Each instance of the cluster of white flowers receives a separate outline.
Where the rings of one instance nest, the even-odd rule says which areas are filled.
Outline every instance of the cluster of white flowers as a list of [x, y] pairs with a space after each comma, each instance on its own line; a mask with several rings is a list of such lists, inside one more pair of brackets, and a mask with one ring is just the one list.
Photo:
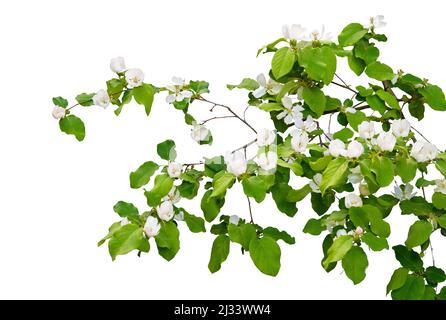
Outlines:
[[307, 132], [303, 131], [299, 132], [297, 131], [292, 134], [291, 145], [294, 151], [298, 153], [305, 153], [307, 146], [310, 141], [309, 137]]
[[119, 74], [124, 73], [125, 78], [127, 82], [127, 87], [129, 88], [133, 88], [141, 86], [143, 82], [144, 78], [144, 74], [140, 69], [136, 68], [127, 69], [126, 66], [125, 61], [123, 57], [118, 57], [111, 59], [110, 65], [110, 69], [114, 72]]
[[173, 77], [172, 79], [173, 85], [169, 85], [165, 87], [169, 91], [169, 95], [166, 98], [166, 102], [170, 103], [177, 102], [181, 102], [186, 99], [190, 99], [193, 95], [191, 91], [186, 89], [184, 89], [185, 85], [185, 79], [180, 77]]
[[202, 125], [194, 122], [193, 127], [191, 130], [191, 136], [194, 141], [199, 142], [205, 141], [208, 137], [210, 133], [209, 129]]
[[242, 151], [239, 151], [235, 152], [228, 152], [225, 156], [225, 162], [227, 166], [227, 171], [235, 175], [235, 176], [239, 176], [245, 173], [247, 169], [247, 161], [245, 156]]
[[266, 78], [264, 74], [259, 74], [256, 79], [259, 85], [259, 88], [254, 91], [253, 92], [253, 96], [256, 98], [260, 98], [266, 94], [267, 93], [271, 95], [275, 95], [279, 93], [283, 86], [283, 85], [271, 79], [266, 80]]
[[352, 141], [346, 146], [344, 142], [338, 139], [331, 140], [328, 149], [328, 153], [334, 157], [345, 156], [343, 157], [352, 158], [358, 158], [363, 154], [364, 150], [364, 149], [363, 145], [359, 142], [355, 140]]
[[283, 37], [288, 40], [293, 41], [312, 41], [327, 42], [331, 41], [332, 37], [330, 33], [325, 33], [325, 25], [322, 26], [321, 30], [314, 30], [307, 34], [306, 28], [299, 24], [293, 24], [291, 25], [283, 25], [282, 30]]
[[[266, 171], [270, 172], [276, 168], [278, 158], [277, 153], [270, 149], [267, 151], [261, 152], [256, 158], [256, 162], [260, 167], [262, 169]], [[256, 142], [259, 147], [269, 147], [275, 143], [276, 136], [276, 132], [265, 128], [261, 130], [257, 133], [257, 138]]]
[[418, 162], [425, 162], [434, 160], [436, 158], [438, 154], [438, 150], [435, 145], [425, 141], [419, 141], [415, 142], [412, 148], [410, 155]]

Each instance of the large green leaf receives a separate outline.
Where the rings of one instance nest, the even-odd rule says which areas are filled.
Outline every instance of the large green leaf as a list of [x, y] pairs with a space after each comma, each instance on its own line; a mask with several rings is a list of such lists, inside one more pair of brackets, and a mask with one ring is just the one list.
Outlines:
[[149, 242], [144, 236], [142, 228], [137, 225], [133, 224], [129, 224], [122, 227], [113, 234], [108, 244], [109, 246], [109, 253], [114, 261], [118, 255], [123, 255], [128, 253], [134, 250], [137, 250], [145, 252], [149, 252]]
[[173, 179], [168, 176], [170, 175], [164, 174], [160, 175], [159, 175], [155, 178], [154, 187], [149, 191], [145, 191], [145, 195], [147, 200], [147, 204], [152, 207], [154, 207], [160, 204], [163, 197], [167, 195], [172, 188], [173, 184]]
[[242, 245], [243, 249], [247, 251], [249, 250], [250, 242], [257, 237], [256, 228], [253, 224], [242, 224], [239, 226], [233, 224], [229, 224], [228, 227], [228, 235], [231, 241], [239, 244]]
[[399, 176], [400, 176], [402, 180], [404, 183], [408, 183], [412, 181], [415, 178], [417, 170], [417, 163], [413, 158], [409, 157], [401, 157], [396, 163], [395, 169], [395, 173]]
[[365, 63], [367, 65], [375, 61], [376, 61], [379, 56], [379, 50], [373, 43], [369, 43], [368, 41], [363, 39], [356, 43], [354, 49], [354, 55], [358, 58], [362, 59]]
[[386, 294], [387, 294], [391, 291], [396, 290], [402, 287], [405, 283], [406, 282], [409, 270], [406, 268], [402, 267], [395, 270], [387, 286], [386, 290]]
[[272, 276], [276, 276], [280, 269], [280, 263], [281, 251], [279, 246], [274, 239], [266, 236], [260, 239], [255, 239], [251, 240], [249, 248], [251, 258], [254, 263], [259, 270], [263, 273]]
[[218, 215], [220, 211], [224, 204], [225, 200], [224, 198], [219, 198], [211, 197], [213, 190], [209, 189], [211, 190], [206, 191], [201, 201], [201, 208], [204, 214], [206, 221], [210, 222], [214, 220]]
[[289, 183], [281, 182], [274, 185], [271, 190], [273, 199], [275, 201], [276, 205], [279, 210], [280, 211], [291, 217], [293, 217], [297, 212], [297, 208], [295, 203], [291, 202], [290, 203], [287, 199], [288, 194], [293, 190], [288, 184]]
[[387, 157], [379, 156], [374, 158], [373, 157], [371, 170], [375, 173], [376, 177], [376, 181], [377, 181], [380, 187], [385, 187], [390, 185], [394, 179], [394, 166], [391, 159]]
[[318, 117], [322, 115], [325, 109], [326, 102], [326, 98], [322, 90], [316, 87], [311, 88], [306, 86], [303, 90], [302, 95], [303, 98], [308, 105], [312, 111], [316, 113]]
[[428, 85], [424, 87], [419, 89], [418, 91], [422, 94], [425, 99], [427, 103], [432, 109], [440, 111], [445, 111], [446, 109], [446, 101], [445, 96], [441, 88], [435, 85]]
[[336, 158], [332, 160], [324, 171], [322, 180], [319, 186], [319, 188], [323, 194], [330, 188], [345, 183], [348, 169], [348, 160], [340, 157], [341, 158]]
[[290, 47], [284, 47], [278, 50], [277, 50], [273, 57], [272, 62], [272, 72], [275, 78], [278, 79], [286, 75], [291, 71], [294, 64], [295, 58], [295, 53]]
[[256, 80], [249, 78], [245, 78], [237, 85], [232, 85], [228, 84], [227, 87], [230, 91], [231, 90], [235, 88], [244, 89], [251, 91], [256, 90], [259, 86], [259, 85]]
[[133, 96], [138, 104], [144, 105], [146, 114], [147, 116], [150, 114], [152, 105], [154, 100], [155, 90], [153, 86], [149, 84], [144, 83], [140, 86], [136, 87], [132, 89]]
[[361, 247], [353, 246], [347, 253], [342, 260], [342, 265], [345, 272], [348, 277], [352, 280], [354, 284], [358, 284], [364, 280], [366, 275], [366, 270], [368, 266], [368, 261], [367, 256]]
[[392, 298], [395, 300], [418, 300], [423, 299], [425, 291], [425, 287], [423, 277], [416, 275], [408, 275], [406, 280], [403, 286], [398, 289], [392, 291]]
[[446, 210], [446, 195], [442, 193], [439, 192], [435, 192], [432, 197], [432, 202], [435, 207], [439, 209]]
[[180, 249], [179, 235], [179, 231], [176, 224], [172, 221], [167, 222], [163, 222], [159, 234], [155, 238], [158, 250], [159, 255], [168, 261], [172, 260]]
[[61, 131], [65, 133], [70, 135], [74, 135], [78, 141], [82, 141], [85, 137], [85, 127], [83, 121], [79, 118], [74, 115], [68, 115], [59, 120], [59, 126]]
[[229, 254], [230, 246], [230, 240], [228, 236], [224, 235], [219, 235], [214, 241], [212, 247], [210, 260], [208, 266], [208, 268], [213, 274], [221, 269], [221, 265], [227, 258]]
[[253, 197], [258, 203], [262, 202], [265, 198], [266, 194], [271, 187], [274, 183], [275, 175], [260, 175], [258, 176], [254, 176], [247, 178], [242, 181], [242, 184], [244, 192], [248, 197]]
[[163, 142], [162, 142], [157, 145], [157, 152], [160, 157], [165, 160], [172, 161], [176, 159], [177, 154], [175, 148], [175, 142], [172, 140], [167, 140]]
[[367, 66], [365, 72], [368, 76], [372, 78], [380, 81], [391, 80], [393, 79], [394, 75], [392, 68], [391, 68], [385, 64], [375, 61]]
[[398, 245], [393, 247], [394, 253], [395, 251], [395, 256], [402, 266], [411, 270], [415, 272], [421, 272], [419, 271], [423, 269], [423, 262], [419, 254], [414, 251], [409, 249], [404, 246], [400, 245]]
[[405, 241], [405, 245], [409, 248], [413, 248], [417, 246], [421, 245], [428, 240], [432, 232], [432, 226], [429, 222], [421, 220], [419, 220], [414, 223], [410, 228], [408, 234], [407, 240]]
[[159, 167], [157, 164], [151, 161], [148, 161], [143, 164], [135, 171], [130, 173], [130, 184], [131, 188], [139, 188], [145, 185], [149, 182], [150, 178], [156, 171]]
[[219, 197], [225, 194], [226, 190], [232, 186], [235, 180], [235, 176], [231, 173], [227, 172], [222, 172], [222, 174], [217, 174], [214, 178], [213, 185], [214, 189], [211, 195], [211, 197]]
[[316, 48], [311, 47], [313, 46], [308, 46], [300, 51], [299, 56], [299, 64], [305, 68], [305, 70], [311, 78], [315, 80], [322, 81], [327, 85], [333, 80], [337, 65], [336, 56], [333, 49], [327, 46]]
[[341, 32], [338, 37], [339, 44], [344, 47], [353, 45], [360, 40], [367, 34], [368, 30], [364, 28], [361, 24], [357, 23], [352, 23], [348, 25], [341, 31]]
[[184, 214], [184, 220], [186, 223], [190, 231], [194, 233], [205, 232], [206, 232], [205, 223], [203, 219], [203, 218], [193, 215], [183, 210]]
[[353, 244], [353, 237], [348, 235], [344, 235], [346, 236], [341, 236], [334, 240], [327, 252], [327, 256], [325, 260], [323, 261], [323, 265], [326, 269], [330, 264], [331, 263], [336, 262], [343, 259], [347, 252], [352, 248]]
[[368, 245], [371, 250], [376, 251], [380, 251], [386, 249], [390, 248], [389, 247], [387, 240], [388, 239], [378, 237], [373, 234], [374, 233], [367, 232], [362, 236], [361, 240]]
[[121, 217], [123, 218], [127, 218], [131, 221], [135, 222], [139, 222], [139, 212], [137, 208], [131, 203], [126, 202], [122, 201], [120, 201], [115, 204], [113, 208], [116, 213]]

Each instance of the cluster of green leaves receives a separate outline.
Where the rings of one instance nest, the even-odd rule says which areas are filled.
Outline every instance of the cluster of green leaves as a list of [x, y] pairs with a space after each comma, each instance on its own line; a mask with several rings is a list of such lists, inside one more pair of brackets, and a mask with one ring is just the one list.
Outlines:
[[[115, 222], [110, 228], [108, 234], [99, 244], [107, 241], [112, 258], [131, 251], [148, 252], [151, 246], [143, 228], [148, 216], [157, 216], [156, 207], [162, 203], [174, 186], [182, 198], [195, 199], [203, 188], [200, 202], [202, 214], [193, 215], [175, 204], [174, 212], [182, 215], [185, 223], [192, 232], [206, 232], [206, 223], [212, 223], [209, 230], [216, 236], [212, 246], [208, 267], [211, 272], [217, 272], [229, 254], [231, 242], [240, 246], [242, 253], [248, 252], [255, 266], [263, 273], [274, 276], [279, 272], [281, 252], [278, 240], [294, 245], [295, 239], [287, 233], [271, 226], [263, 227], [244, 219], [233, 221], [227, 214], [223, 214], [226, 196], [235, 183], [240, 183], [245, 196], [259, 204], [271, 196], [279, 211], [292, 218], [298, 213], [298, 203], [308, 198], [316, 215], [306, 223], [303, 232], [317, 236], [324, 233], [321, 266], [329, 273], [340, 263], [347, 277], [356, 285], [364, 280], [369, 262], [366, 251], [371, 250], [377, 252], [390, 249], [388, 238], [392, 228], [386, 220], [395, 207], [399, 207], [403, 215], [411, 215], [415, 220], [409, 229], [405, 243], [392, 247], [402, 267], [394, 271], [386, 290], [395, 299], [446, 299], [446, 287], [438, 287], [446, 278], [445, 272], [437, 266], [424, 267], [423, 258], [430, 245], [430, 238], [435, 231], [446, 237], [446, 195], [437, 189], [429, 200], [424, 191], [436, 182], [424, 178], [430, 168], [435, 167], [442, 176], [446, 176], [446, 153], [439, 153], [435, 159], [419, 163], [411, 155], [412, 143], [417, 142], [414, 133], [398, 138], [393, 151], [384, 151], [358, 136], [359, 126], [365, 121], [372, 121], [388, 133], [394, 120], [405, 119], [406, 110], [414, 118], [422, 121], [427, 106], [438, 111], [446, 111], [446, 99], [442, 90], [425, 79], [393, 69], [380, 60], [379, 42], [387, 41], [387, 37], [357, 23], [352, 23], [344, 28], [335, 42], [314, 40], [298, 42], [281, 38], [263, 47], [258, 53], [273, 53], [269, 77], [282, 87], [276, 95], [269, 91], [261, 97], [255, 97], [253, 93], [260, 85], [255, 79], [247, 78], [227, 88], [248, 90], [249, 106], [268, 112], [278, 133], [276, 149], [278, 158], [276, 171], [264, 172], [255, 161], [248, 161], [246, 173], [236, 176], [228, 169], [222, 156], [206, 159], [201, 170], [195, 165], [185, 165], [179, 178], [171, 178], [165, 166], [148, 160], [130, 174], [130, 187], [137, 189], [147, 186], [153, 179], [153, 187], [143, 190], [149, 209], [141, 214], [134, 205], [121, 201], [114, 206], [115, 213], [130, 223]], [[324, 139], [330, 135], [319, 127], [309, 133], [308, 154], [294, 151], [290, 136], [284, 136], [290, 126], [276, 116], [286, 109], [282, 102], [283, 96], [299, 96], [297, 104], [303, 109], [303, 117], [317, 119], [326, 116], [334, 116], [340, 128], [332, 137], [347, 144], [354, 140], [364, 145], [364, 152], [357, 158], [335, 157], [329, 154]], [[125, 78], [120, 77], [107, 81], [107, 90], [119, 114], [123, 106], [131, 101], [132, 97], [150, 114], [154, 93], [167, 90], [148, 84], [132, 89], [126, 88]], [[170, 261], [180, 248], [177, 220], [161, 221], [161, 229], [155, 240], [160, 255]], [[186, 124], [196, 123], [188, 110], [191, 103], [209, 91], [207, 82], [191, 81], [186, 87], [193, 92], [192, 98], [173, 103], [174, 107], [184, 112]], [[354, 75], [369, 77], [369, 85], [349, 86], [335, 80], [339, 59], [345, 59]], [[85, 134], [83, 123], [73, 115], [69, 114], [61, 120], [61, 130], [82, 140]], [[399, 181], [403, 184], [415, 183], [419, 196], [402, 198], [387, 192], [386, 188]], [[355, 188], [349, 177], [353, 170], [358, 170], [362, 180], [360, 186], [360, 206], [348, 205], [344, 194], [354, 192]], [[161, 159], [168, 161], [176, 159], [175, 144], [171, 139], [158, 144], [157, 152]], [[290, 179], [293, 175], [315, 181], [318, 176], [322, 178], [316, 187], [310, 182], [297, 189], [290, 186]], [[341, 98], [330, 96], [325, 89], [330, 86], [342, 87], [350, 96]], [[76, 99], [81, 106], [91, 105], [91, 94], [81, 94]], [[52, 99], [56, 105], [66, 108], [69, 103], [61, 97]], [[258, 152], [269, 151], [267, 146]]]

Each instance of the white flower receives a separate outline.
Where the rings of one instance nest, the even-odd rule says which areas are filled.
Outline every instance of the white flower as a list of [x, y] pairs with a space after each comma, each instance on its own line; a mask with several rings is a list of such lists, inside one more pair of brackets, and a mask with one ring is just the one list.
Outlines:
[[266, 78], [263, 74], [259, 74], [256, 79], [260, 87], [253, 92], [253, 96], [256, 98], [259, 98], [263, 96], [267, 93], [271, 95], [275, 95], [278, 94], [282, 87], [282, 84], [279, 83], [271, 79], [266, 80]]
[[417, 192], [413, 192], [414, 187], [410, 184], [406, 184], [402, 187], [397, 185], [394, 188], [393, 196], [401, 201], [405, 200], [409, 200], [415, 196]]
[[123, 57], [117, 57], [110, 60], [110, 68], [113, 72], [117, 73], [121, 73], [125, 71], [126, 69], [125, 62]]
[[184, 100], [184, 99], [188, 99], [192, 97], [192, 92], [188, 90], [183, 90], [183, 89], [185, 85], [185, 79], [178, 77], [173, 77], [172, 79], [173, 85], [166, 86], [170, 93], [166, 98], [167, 103], [180, 102]]
[[299, 24], [293, 24], [291, 25], [283, 25], [282, 29], [283, 37], [289, 40], [299, 41], [304, 39], [305, 35], [306, 29]]
[[350, 183], [355, 184], [359, 183], [363, 180], [363, 176], [360, 169], [360, 166], [357, 166], [357, 167], [350, 169], [350, 172], [348, 176], [348, 179]]
[[435, 190], [433, 191], [441, 193], [446, 194], [446, 179], [439, 179], [435, 181], [436, 186], [437, 186]]
[[165, 221], [168, 221], [172, 219], [174, 215], [174, 211], [173, 204], [169, 201], [164, 201], [156, 208], [159, 218]]
[[400, 119], [402, 120], [396, 120], [392, 123], [391, 127], [393, 134], [397, 137], [406, 137], [408, 136], [410, 132], [411, 126], [408, 120], [404, 119]]
[[274, 152], [270, 151], [266, 153], [262, 153], [258, 155], [256, 161], [257, 163], [263, 170], [268, 171], [275, 169], [277, 165], [277, 159], [278, 161], [277, 154]]
[[328, 42], [330, 41], [332, 37], [330, 33], [326, 33], [325, 30], [325, 26], [323, 25], [321, 30], [316, 30], [312, 31], [310, 35], [310, 39], [311, 41]]
[[144, 73], [139, 69], [133, 68], [135, 69], [128, 69], [125, 73], [125, 77], [127, 82], [127, 86], [130, 88], [133, 88], [141, 86], [143, 82], [144, 78]]
[[305, 153], [307, 146], [310, 141], [308, 134], [305, 132], [298, 132], [294, 134], [291, 140], [291, 145], [293, 149], [294, 150], [298, 153]]
[[181, 211], [174, 216], [174, 220], [179, 221], [184, 221], [184, 211], [181, 210]]
[[382, 15], [376, 15], [378, 16], [370, 17], [370, 19], [369, 28], [374, 29], [385, 27], [387, 24], [384, 20], [384, 16]]
[[370, 191], [368, 187], [367, 183], [361, 183], [359, 186], [359, 190], [361, 195], [364, 196], [368, 196], [370, 195]]
[[285, 110], [284, 110], [277, 115], [277, 119], [279, 120], [283, 119], [286, 124], [289, 125], [295, 122], [295, 118], [302, 118], [302, 114], [301, 113], [304, 109], [300, 106], [299, 105], [293, 106], [293, 103], [290, 97], [286, 96], [284, 96], [281, 100], [282, 103], [285, 108]]
[[345, 153], [345, 156], [349, 158], [358, 158], [363, 154], [364, 150], [364, 149], [363, 145], [359, 142], [354, 140], [355, 141], [350, 142]]
[[345, 198], [345, 204], [346, 208], [357, 207], [361, 207], [363, 204], [362, 200], [358, 195], [354, 194], [347, 194]]
[[194, 124], [192, 129], [191, 131], [191, 135], [192, 139], [198, 142], [204, 141], [208, 136], [210, 132], [205, 126], [198, 124]]
[[234, 174], [234, 175], [239, 176], [247, 171], [247, 161], [243, 153], [239, 151], [236, 152], [232, 153], [227, 153], [225, 157], [225, 161], [227, 166], [227, 171]]
[[365, 139], [372, 139], [375, 134], [374, 122], [363, 121], [358, 127], [359, 136]]
[[180, 177], [180, 176], [182, 172], [182, 165], [176, 162], [170, 162], [168, 165], [167, 171], [170, 177], [172, 178], [176, 178]]
[[347, 113], [353, 114], [357, 112], [357, 110], [355, 108], [351, 107], [347, 107], [345, 110], [346, 114]]
[[268, 146], [274, 143], [276, 136], [276, 135], [275, 131], [267, 129], [261, 129], [257, 134], [257, 145], [260, 147]]
[[235, 215], [231, 215], [229, 219], [229, 223], [231, 224], [238, 225], [240, 219], [239, 216]]
[[126, 216], [122, 221], [121, 219], [120, 225], [123, 226], [130, 224], [130, 222]]
[[148, 216], [146, 222], [144, 226], [144, 230], [148, 238], [157, 236], [161, 228], [160, 223], [159, 225], [158, 219], [152, 216]]
[[377, 138], [375, 142], [382, 151], [393, 151], [394, 148], [396, 143], [396, 137], [390, 132], [381, 132]]
[[360, 237], [361, 236], [363, 235], [364, 231], [359, 225], [355, 230], [354, 233], [355, 235]]
[[106, 90], [102, 89], [101, 89], [94, 95], [92, 99], [95, 105], [105, 108], [110, 104], [110, 98]]
[[163, 201], [169, 201], [173, 204], [174, 204], [178, 203], [181, 199], [180, 193], [179, 192], [175, 186], [173, 186], [169, 192], [163, 199]]
[[319, 187], [323, 177], [322, 174], [318, 173], [313, 176], [312, 181], [310, 181], [309, 185], [312, 190], [313, 193], [321, 193], [321, 192]]
[[66, 114], [66, 109], [64, 108], [59, 106], [55, 106], [53, 109], [52, 114], [53, 117], [58, 120], [64, 118]]
[[413, 146], [410, 155], [418, 162], [424, 162], [428, 161], [433, 160], [437, 157], [438, 153], [438, 149], [432, 144], [427, 142], [421, 141], [417, 141]]
[[317, 125], [315, 121], [313, 120], [312, 116], [308, 116], [306, 120], [303, 120], [302, 117], [296, 116], [294, 118], [295, 122], [295, 126], [299, 129], [305, 132], [309, 132], [308, 133], [312, 132], [317, 129]]
[[348, 234], [347, 233], [345, 229], [339, 229], [338, 231], [337, 229], [336, 236], [337, 237], [343, 236]]
[[335, 139], [330, 142], [328, 150], [329, 154], [333, 156], [334, 157], [342, 156], [346, 154], [345, 146], [344, 142], [338, 139]]

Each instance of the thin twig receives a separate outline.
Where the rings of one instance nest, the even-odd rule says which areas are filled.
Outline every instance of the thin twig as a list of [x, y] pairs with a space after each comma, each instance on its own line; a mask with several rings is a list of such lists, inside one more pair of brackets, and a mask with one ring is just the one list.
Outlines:
[[356, 95], [358, 94], [358, 92], [350, 87], [334, 81], [330, 82], [335, 85], [346, 89], [352, 92]]
[[244, 149], [246, 152], [246, 148], [253, 144], [258, 140], [256, 139], [253, 140], [238, 148], [232, 151], [231, 153], [235, 153], [237, 151]]
[[430, 238], [430, 247], [432, 260], [432, 264], [435, 268], [435, 263], [434, 250], [432, 245], [432, 241]]
[[245, 198], [247, 198], [249, 211], [250, 217], [250, 223], [252, 224], [254, 223], [252, 211], [251, 202], [248, 196]]
[[231, 118], [236, 118], [236, 117], [232, 115], [227, 115], [229, 116], [218, 116], [207, 119], [201, 122], [202, 125], [210, 121], [218, 119]]
[[431, 143], [422, 133], [412, 126], [411, 125], [412, 130], [413, 130], [423, 138], [426, 142]]

